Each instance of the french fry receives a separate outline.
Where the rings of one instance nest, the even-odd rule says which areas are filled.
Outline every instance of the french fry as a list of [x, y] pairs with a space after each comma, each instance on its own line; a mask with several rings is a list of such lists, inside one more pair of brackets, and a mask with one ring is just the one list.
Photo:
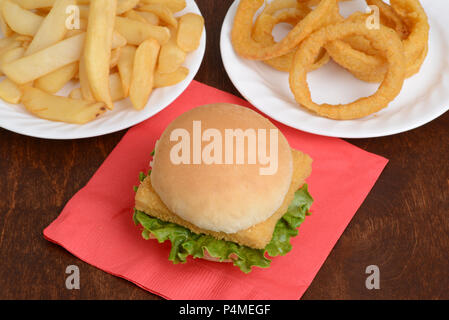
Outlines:
[[160, 20], [161, 20], [171, 27], [176, 28], [178, 23], [173, 14], [167, 7], [162, 4], [153, 4], [149, 5], [145, 5], [139, 8], [140, 11], [150, 12], [158, 16]]
[[141, 111], [147, 103], [153, 89], [154, 76], [154, 72], [160, 47], [159, 43], [153, 39], [149, 39], [145, 41], [137, 48], [135, 56], [132, 78], [129, 94], [129, 96], [134, 108]]
[[109, 76], [109, 82], [111, 94], [111, 96], [114, 102], [117, 101], [121, 100], [125, 98], [125, 94], [124, 94], [122, 85], [120, 77], [118, 73], [114, 73]]
[[117, 0], [117, 15], [120, 15], [136, 7], [140, 0]]
[[22, 92], [18, 85], [13, 82], [7, 78], [4, 78], [0, 83], [0, 98], [5, 101], [9, 103], [16, 104], [20, 102], [22, 96]]
[[86, 32], [86, 30], [78, 29], [74, 29], [72, 30], [68, 30], [65, 37], [66, 39]]
[[67, 6], [75, 4], [75, 0], [56, 0], [51, 10], [41, 24], [32, 41], [26, 51], [25, 55], [29, 55], [47, 47], [56, 43], [64, 38], [67, 31], [66, 24], [66, 10]]
[[119, 48], [116, 48], [111, 51], [111, 55], [109, 68], [111, 69], [117, 66], [121, 53], [121, 47], [117, 47]]
[[25, 41], [21, 43], [21, 47], [25, 49], [26, 50], [31, 42], [32, 41]]
[[117, 0], [91, 0], [90, 7], [84, 54], [87, 74], [89, 81], [90, 88], [97, 101], [101, 101], [105, 103], [109, 109], [113, 110], [113, 104], [109, 90], [109, 86], [108, 82], [110, 65], [111, 52], [111, 48], [117, 4]]
[[[23, 46], [23, 42], [15, 40], [11, 40], [13, 41], [3, 42], [4, 46], [0, 47], [0, 56], [1, 56], [10, 51], [13, 49], [22, 47]], [[10, 38], [4, 38], [7, 39], [12, 39]], [[11, 62], [12, 60], [8, 61]]]
[[30, 36], [17, 34], [17, 37], [15, 38], [17, 41], [21, 41], [23, 42], [27, 41], [31, 42], [33, 38], [33, 37]]
[[79, 67], [79, 74], [78, 72], [79, 77], [81, 92], [82, 90], [83, 99], [89, 101], [95, 101], [95, 100], [91, 91], [88, 78], [85, 64], [85, 60], [84, 56], [80, 58]]
[[10, 37], [13, 33], [13, 32], [9, 26], [8, 26], [3, 17], [2, 7], [3, 5], [3, 1], [5, 0], [0, 0], [0, 29], [4, 37]]
[[20, 34], [34, 36], [38, 29], [44, 19], [40, 16], [30, 11], [24, 9], [17, 4], [9, 0], [4, 0], [2, 8], [3, 17], [11, 29], [16, 32]]
[[25, 50], [23, 47], [16, 47], [2, 53], [0, 56], [0, 74], [3, 74], [2, 67], [3, 64], [9, 63], [23, 57]]
[[175, 71], [182, 65], [186, 58], [186, 52], [181, 49], [177, 44], [176, 37], [176, 30], [170, 29], [171, 33], [171, 37], [169, 41], [164, 45], [161, 48], [158, 60], [157, 72], [162, 73], [170, 73]]
[[61, 89], [75, 76], [78, 71], [78, 61], [70, 64], [48, 74], [36, 80], [34, 84], [35, 87], [49, 93], [56, 93]]
[[[109, 76], [109, 81], [112, 100], [115, 102], [121, 100], [125, 98], [119, 74], [118, 73], [114, 73]], [[77, 87], [72, 90], [69, 94], [69, 98], [74, 99], [83, 99], [83, 96], [82, 91], [80, 87]]]
[[178, 12], [182, 10], [186, 7], [186, 1], [184, 0], [141, 0], [141, 3], [150, 5], [157, 4], [162, 4], [168, 7], [173, 13]]
[[51, 9], [51, 7], [47, 7], [43, 8], [38, 8], [33, 10], [33, 12], [45, 18], [47, 16]]
[[126, 18], [120, 17], [116, 17], [115, 24], [115, 30], [119, 33], [126, 38], [128, 44], [136, 45], [140, 45], [144, 41], [150, 38], [157, 40], [161, 45], [167, 43], [170, 37], [170, 32], [168, 28], [159, 26], [153, 26], [146, 23], [141, 22]]
[[145, 23], [148, 23], [146, 19], [141, 15], [137, 12], [133, 10], [128, 10], [123, 16], [130, 19], [138, 21]]
[[195, 50], [199, 47], [202, 33], [204, 28], [204, 19], [202, 16], [192, 13], [188, 13], [180, 17], [177, 38], [177, 43], [180, 48], [187, 52], [190, 52]]
[[120, 58], [118, 62], [118, 70], [121, 78], [123, 93], [126, 98], [129, 94], [129, 89], [131, 84], [133, 67], [134, 65], [134, 59], [136, 51], [136, 47], [132, 46], [126, 46], [122, 48]]
[[181, 66], [180, 68], [179, 68], [175, 71], [171, 73], [167, 73], [163, 74], [156, 72], [154, 75], [154, 83], [153, 87], [155, 88], [159, 88], [163, 87], [172, 86], [182, 81], [186, 78], [189, 73], [189, 69], [186, 68]]
[[21, 40], [17, 40], [18, 36], [17, 34], [10, 37], [0, 38], [0, 50], [4, 50], [3, 49], [8, 47], [9, 46], [14, 42], [18, 42]]
[[111, 47], [111, 49], [114, 49], [125, 46], [127, 43], [126, 38], [125, 38], [116, 31], [113, 31], [113, 37]]
[[63, 40], [47, 48], [33, 54], [3, 65], [2, 68], [5, 75], [18, 84], [23, 84], [30, 82], [71, 63], [78, 61], [81, 55], [85, 37], [85, 33]]
[[69, 98], [74, 99], [81, 99], [79, 100], [83, 99], [83, 97], [82, 92], [80, 87], [76, 87], [78, 88], [74, 88], [69, 94]]
[[89, 13], [89, 6], [87, 5], [78, 5], [80, 17], [82, 19], [88, 19]]
[[45, 8], [52, 7], [54, 4], [55, 0], [14, 0], [14, 2], [18, 4], [21, 7], [28, 10], [41, 8]]
[[23, 90], [22, 102], [28, 111], [41, 118], [49, 120], [77, 124], [84, 124], [97, 118], [106, 111], [106, 107], [104, 103], [100, 102], [94, 102], [57, 96], [47, 93], [44, 91], [31, 87], [25, 87]]
[[87, 28], [88, 18], [80, 18], [80, 29], [83, 30], [87, 30]]
[[144, 18], [146, 22], [152, 25], [156, 25], [155, 26], [159, 24], [159, 17], [153, 13], [149, 12], [141, 11], [136, 11], [137, 14]]
[[65, 38], [69, 38], [84, 32], [87, 30], [87, 20], [81, 18], [80, 21], [80, 28], [78, 29], [71, 29], [67, 30], [66, 35], [65, 33]]

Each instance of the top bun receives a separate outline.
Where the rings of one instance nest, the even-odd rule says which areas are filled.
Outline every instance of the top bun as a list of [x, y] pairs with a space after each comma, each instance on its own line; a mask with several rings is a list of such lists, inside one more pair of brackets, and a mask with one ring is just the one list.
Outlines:
[[[213, 104], [195, 108], [181, 115], [166, 128], [156, 146], [151, 175], [151, 182], [154, 189], [166, 206], [176, 215], [200, 228], [217, 232], [236, 233], [266, 220], [280, 207], [287, 193], [292, 180], [293, 164], [291, 149], [285, 137], [269, 120], [248, 108], [230, 104]], [[229, 157], [230, 152], [225, 151], [225, 129], [255, 130], [256, 144], [252, 143], [255, 148], [249, 155], [254, 155], [256, 162], [250, 163], [248, 155], [249, 139], [245, 138], [244, 149], [244, 164], [237, 163], [236, 139], [234, 138], [233, 156]], [[261, 163], [258, 153], [260, 143], [262, 155], [270, 155], [270, 131], [278, 146], [277, 158], [274, 154], [271, 163], [274, 170], [266, 170], [271, 165], [266, 161]], [[218, 139], [217, 150], [222, 150], [222, 164], [218, 163], [218, 152], [215, 163], [206, 164], [215, 154], [206, 147]], [[204, 132], [208, 129], [214, 129], [214, 136], [205, 142]], [[181, 141], [187, 142], [185, 150], [191, 150], [189, 154], [180, 152]], [[265, 128], [264, 140], [259, 138], [257, 132], [263, 133]], [[179, 156], [188, 154], [180, 164]], [[228, 155], [228, 163], [225, 164], [225, 155]], [[195, 156], [202, 154], [194, 151], [202, 151], [203, 157]], [[272, 150], [277, 150], [274, 143]], [[193, 130], [194, 122], [197, 129]], [[200, 122], [201, 129], [197, 130]]]

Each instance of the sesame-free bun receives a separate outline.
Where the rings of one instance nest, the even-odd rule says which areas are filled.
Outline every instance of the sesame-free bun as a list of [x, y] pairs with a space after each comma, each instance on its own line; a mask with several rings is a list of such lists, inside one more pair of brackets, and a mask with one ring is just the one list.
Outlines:
[[[151, 175], [151, 183], [154, 189], [166, 206], [176, 215], [200, 228], [217, 232], [234, 233], [248, 228], [266, 220], [280, 208], [291, 184], [293, 167], [292, 153], [287, 141], [281, 132], [267, 119], [248, 108], [224, 103], [197, 107], [181, 115], [166, 128], [156, 146]], [[259, 129], [265, 129], [266, 156], [270, 154], [270, 131], [277, 134], [278, 156], [277, 170], [266, 174], [261, 174], [261, 168], [268, 168], [269, 164], [260, 162], [256, 155], [256, 164], [248, 164], [248, 139], [245, 139], [245, 156], [243, 164], [236, 164], [236, 142], [234, 138], [233, 164], [225, 164], [225, 129], [255, 130], [257, 143], [263, 141], [256, 136]], [[222, 151], [222, 164], [206, 164], [203, 157], [193, 163], [194, 141], [200, 141], [202, 135], [209, 128], [221, 133]], [[182, 154], [175, 146], [179, 147], [181, 139], [178, 132], [188, 133], [190, 137], [190, 164], [185, 162], [177, 164], [172, 155]], [[193, 122], [201, 121], [201, 135], [194, 134]], [[205, 151], [214, 139], [201, 142], [201, 150]]]

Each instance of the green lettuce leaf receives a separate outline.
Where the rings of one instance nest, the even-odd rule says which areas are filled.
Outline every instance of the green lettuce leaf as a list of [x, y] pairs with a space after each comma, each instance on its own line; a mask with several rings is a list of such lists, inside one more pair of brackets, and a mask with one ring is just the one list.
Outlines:
[[307, 185], [296, 191], [294, 198], [283, 217], [279, 220], [275, 228], [272, 239], [265, 249], [255, 249], [245, 246], [240, 245], [234, 242], [222, 240], [218, 240], [208, 235], [194, 233], [182, 226], [172, 223], [163, 221], [135, 209], [133, 219], [136, 225], [140, 224], [143, 228], [142, 237], [148, 240], [152, 234], [160, 243], [167, 241], [171, 241], [171, 250], [169, 256], [169, 260], [176, 264], [186, 262], [189, 255], [195, 258], [200, 258], [204, 256], [205, 250], [213, 257], [217, 258], [221, 261], [228, 259], [232, 255], [234, 265], [240, 268], [240, 270], [246, 273], [250, 272], [253, 266], [264, 268], [269, 267], [271, 261], [266, 257], [266, 253], [272, 257], [280, 255], [284, 255], [292, 249], [290, 239], [298, 234], [298, 228], [304, 220], [306, 216], [310, 214], [309, 210], [313, 200], [308, 191]]
[[265, 249], [269, 256], [274, 257], [280, 255], [284, 255], [289, 252], [292, 248], [290, 241], [290, 238], [295, 237], [298, 233], [297, 229], [305, 219], [306, 216], [310, 214], [309, 210], [313, 202], [313, 199], [309, 193], [307, 183], [302, 188], [296, 191], [293, 201], [290, 204], [287, 211], [277, 223], [274, 231], [272, 239]]

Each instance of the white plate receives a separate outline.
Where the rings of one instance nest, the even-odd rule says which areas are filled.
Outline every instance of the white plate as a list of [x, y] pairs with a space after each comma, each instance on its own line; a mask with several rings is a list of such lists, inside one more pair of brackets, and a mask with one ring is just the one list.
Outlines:
[[[400, 94], [388, 107], [377, 113], [362, 119], [341, 121], [324, 118], [316, 115], [297, 105], [289, 87], [288, 74], [273, 69], [261, 62], [248, 60], [240, 57], [234, 52], [230, 37], [234, 17], [239, 1], [236, 0], [230, 8], [223, 23], [221, 35], [221, 53], [225, 68], [234, 85], [245, 98], [261, 111], [274, 119], [291, 127], [312, 133], [329, 136], [349, 138], [360, 138], [384, 136], [407, 131], [425, 124], [441, 115], [449, 109], [449, 30], [447, 26], [447, 15], [449, 11], [449, 0], [420, 0], [429, 18], [431, 29], [428, 55], [419, 74], [407, 79]], [[356, 79], [334, 63], [330, 63], [324, 67], [309, 73], [308, 79], [312, 92], [312, 98], [319, 103], [346, 103], [363, 96], [373, 94], [379, 85], [365, 83]], [[341, 11], [345, 16], [356, 10], [365, 10], [363, 0], [340, 3]], [[275, 39], [287, 31], [278, 28], [274, 33]]]
[[[15, 105], [6, 103], [0, 100], [0, 127], [22, 134], [35, 137], [51, 139], [71, 139], [84, 138], [98, 136], [122, 130], [128, 128], [145, 120], [153, 116], [162, 110], [174, 101], [177, 97], [181, 95], [191, 82], [195, 76], [201, 64], [205, 52], [206, 42], [206, 35], [204, 30], [202, 37], [200, 47], [194, 52], [188, 54], [184, 64], [190, 71], [186, 79], [177, 85], [169, 87], [156, 89], [152, 94], [145, 109], [141, 111], [134, 110], [128, 98], [114, 104], [115, 107], [113, 111], [109, 111], [97, 119], [85, 125], [76, 125], [50, 121], [38, 118], [28, 113], [22, 105]], [[187, 0], [187, 5], [185, 9], [177, 15], [180, 15], [187, 12], [201, 13], [194, 0]], [[75, 87], [75, 82], [66, 86], [61, 92], [61, 94], [67, 94], [71, 89]]]

